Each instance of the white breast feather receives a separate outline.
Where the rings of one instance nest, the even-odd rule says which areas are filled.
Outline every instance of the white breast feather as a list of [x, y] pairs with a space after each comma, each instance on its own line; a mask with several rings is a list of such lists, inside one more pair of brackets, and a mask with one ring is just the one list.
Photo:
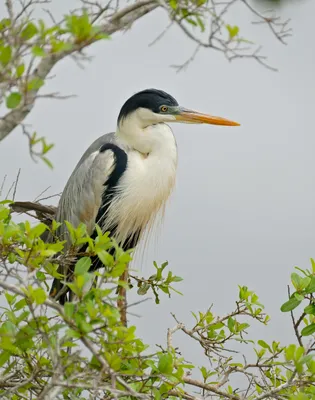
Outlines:
[[139, 231], [142, 238], [145, 231], [149, 234], [158, 216], [162, 219], [164, 215], [165, 206], [175, 184], [177, 161], [177, 152], [175, 139], [169, 127], [165, 126], [169, 131], [167, 137], [160, 146], [146, 157], [137, 151], [129, 151], [127, 169], [119, 182], [118, 188], [118, 194], [113, 200], [108, 209], [106, 217], [106, 225], [118, 224], [115, 237], [118, 242], [123, 245], [131, 234]]

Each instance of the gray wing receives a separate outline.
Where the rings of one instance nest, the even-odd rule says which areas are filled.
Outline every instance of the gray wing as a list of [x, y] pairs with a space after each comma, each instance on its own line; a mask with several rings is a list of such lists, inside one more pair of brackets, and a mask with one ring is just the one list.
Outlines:
[[61, 240], [67, 240], [68, 244], [64, 247], [65, 251], [70, 243], [67, 229], [63, 221], [69, 221], [75, 228], [81, 223], [86, 223], [88, 234], [92, 234], [95, 227], [95, 220], [102, 201], [102, 195], [106, 188], [104, 185], [113, 170], [115, 166], [115, 158], [113, 153], [110, 149], [100, 153], [99, 149], [105, 144], [115, 142], [114, 134], [110, 133], [99, 138], [88, 148], [79, 161], [68, 181], [62, 194], [57, 210], [56, 221], [63, 223], [59, 228], [57, 234]]

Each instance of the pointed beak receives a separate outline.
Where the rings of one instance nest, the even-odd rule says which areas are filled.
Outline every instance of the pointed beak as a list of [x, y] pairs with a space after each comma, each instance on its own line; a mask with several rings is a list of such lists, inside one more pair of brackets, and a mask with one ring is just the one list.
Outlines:
[[220, 117], [204, 114], [191, 110], [180, 107], [179, 109], [179, 113], [175, 115], [176, 120], [180, 122], [197, 124], [200, 123], [210, 124], [214, 125], [235, 126], [239, 126], [240, 124], [236, 122]]

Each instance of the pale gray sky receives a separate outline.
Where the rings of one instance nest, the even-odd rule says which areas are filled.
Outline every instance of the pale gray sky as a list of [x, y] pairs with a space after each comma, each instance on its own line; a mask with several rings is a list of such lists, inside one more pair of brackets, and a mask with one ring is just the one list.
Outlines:
[[[288, 40], [289, 46], [282, 46], [266, 28], [251, 26], [248, 12], [240, 8], [237, 13], [229, 16], [230, 24], [238, 24], [245, 37], [262, 43], [271, 63], [279, 68], [279, 73], [271, 72], [249, 59], [228, 63], [221, 54], [208, 50], [201, 51], [186, 71], [177, 75], [170, 65], [184, 62], [192, 53], [194, 45], [175, 27], [153, 47], [147, 46], [168, 23], [163, 11], [152, 13], [133, 26], [132, 30], [92, 47], [89, 53], [95, 57], [82, 71], [70, 60], [64, 61], [54, 69], [55, 79], [50, 81], [45, 90], [79, 95], [74, 99], [59, 101], [42, 100], [27, 119], [38, 132], [56, 145], [49, 157], [55, 166], [52, 171], [42, 164], [34, 164], [28, 156], [26, 139], [17, 129], [2, 143], [0, 149], [0, 175], [8, 175], [8, 183], [15, 178], [18, 168], [22, 169], [17, 196], [17, 200], [32, 200], [50, 184], [50, 195], [61, 191], [79, 158], [92, 141], [102, 134], [114, 130], [117, 116], [123, 102], [136, 91], [149, 87], [164, 89], [175, 97], [181, 105], [240, 121], [241, 128], [173, 125], [179, 148], [179, 163], [176, 189], [168, 208], [163, 228], [156, 246], [152, 243], [147, 250], [143, 272], [148, 277], [153, 271], [152, 260], [169, 261], [172, 271], [185, 279], [177, 287], [185, 296], [174, 295], [171, 300], [162, 295], [162, 303], [158, 306], [149, 301], [131, 310], [141, 315], [141, 319], [131, 318], [138, 324], [138, 331], [148, 343], [160, 343], [165, 339], [166, 328], [174, 324], [169, 312], [174, 312], [182, 322], [191, 322], [190, 311], [204, 310], [214, 302], [216, 312], [226, 313], [232, 310], [238, 291], [237, 284], [246, 285], [257, 291], [272, 320], [269, 328], [257, 327], [253, 329], [257, 338], [291, 340], [290, 317], [280, 312], [280, 306], [286, 299], [287, 284], [294, 266], [309, 267], [309, 257], [314, 256], [315, 181], [314, 156], [315, 57], [313, 35], [314, 1], [305, 1], [299, 4], [291, 3], [281, 9], [282, 18], [292, 18], [293, 37]], [[71, 2], [54, 0], [53, 8], [62, 15]], [[194, 358], [193, 351], [186, 348], [188, 357]], [[130, 302], [139, 299], [135, 294], [130, 294]]]

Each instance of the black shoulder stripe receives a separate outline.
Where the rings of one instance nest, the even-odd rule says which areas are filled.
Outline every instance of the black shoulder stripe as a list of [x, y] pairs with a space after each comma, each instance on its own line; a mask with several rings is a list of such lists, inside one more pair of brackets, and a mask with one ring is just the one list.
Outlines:
[[103, 185], [107, 187], [106, 188], [102, 196], [102, 203], [98, 211], [95, 222], [100, 224], [110, 230], [114, 227], [106, 227], [105, 216], [110, 203], [115, 195], [115, 190], [118, 184], [119, 180], [122, 176], [126, 170], [127, 166], [128, 158], [126, 152], [122, 149], [114, 144], [110, 143], [105, 143], [100, 149], [100, 154], [110, 149], [113, 153], [115, 158], [115, 164], [113, 170]]
[[111, 150], [114, 154], [115, 160], [115, 164], [114, 169], [108, 178], [106, 182], [104, 182], [104, 185], [108, 186], [108, 190], [107, 191], [111, 189], [117, 185], [120, 178], [126, 170], [128, 158], [126, 152], [122, 149], [116, 145], [112, 143], [106, 143], [99, 149], [100, 153], [102, 153], [106, 151], [107, 150]]

